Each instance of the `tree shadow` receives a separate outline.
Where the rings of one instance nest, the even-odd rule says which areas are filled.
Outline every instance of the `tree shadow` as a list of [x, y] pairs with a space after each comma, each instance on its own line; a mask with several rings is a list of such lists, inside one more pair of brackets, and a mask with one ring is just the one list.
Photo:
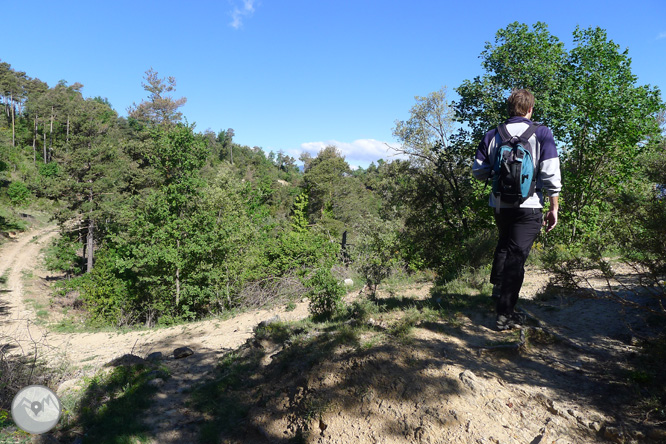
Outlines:
[[[325, 436], [336, 417], [348, 417], [350, 435], [335, 438], [353, 440], [351, 428], [372, 423], [372, 431], [388, 442], [418, 441], [428, 427], [458, 431], [463, 425], [465, 412], [448, 408], [449, 402], [469, 392], [461, 372], [469, 370], [482, 381], [496, 381], [536, 392], [546, 391], [550, 400], [619, 417], [632, 389], [623, 378], [632, 355], [607, 346], [610, 339], [601, 324], [582, 329], [567, 322], [576, 314], [579, 326], [587, 317], [603, 321], [612, 309], [598, 301], [576, 298], [523, 301], [528, 311], [539, 318], [542, 328], [549, 329], [571, 342], [564, 342], [552, 336], [528, 337], [528, 346], [505, 351], [485, 349], [498, 342], [518, 342], [514, 335], [494, 331], [493, 301], [487, 297], [433, 292], [430, 298], [418, 300], [396, 297], [381, 298], [375, 303], [381, 313], [411, 309], [429, 314], [412, 325], [412, 334], [400, 335], [385, 326], [367, 323], [361, 314], [321, 324], [275, 323], [255, 329], [255, 336], [235, 350], [198, 350], [184, 361], [165, 359], [155, 365], [142, 360], [125, 367], [117, 367], [109, 378], [96, 380], [86, 391], [76, 410], [81, 419], [64, 439], [72, 439], [78, 430], [85, 435], [83, 442], [131, 442], [152, 439], [159, 428], [158, 442], [249, 443], [305, 443]], [[155, 349], [173, 348], [173, 343], [168, 340], [153, 345]], [[407, 406], [415, 414], [402, 416], [395, 406]], [[549, 415], [553, 406], [530, 406]], [[536, 433], [525, 442], [540, 442]], [[629, 322], [637, 322], [631, 313], [625, 313]], [[594, 439], [594, 430], [587, 430], [588, 438]], [[163, 384], [149, 383], [162, 378]]]
[[[365, 349], [357, 335], [350, 330], [340, 329], [336, 331], [318, 331], [312, 336], [292, 337], [289, 344], [277, 353], [267, 356], [267, 348], [253, 341], [228, 356], [221, 362], [216, 379], [197, 389], [193, 394], [193, 405], [210, 418], [201, 425], [200, 442], [220, 442], [221, 437], [230, 442], [265, 442], [288, 443], [302, 442], [308, 437], [326, 431], [326, 414], [356, 411], [362, 406], [384, 401], [399, 402], [418, 402], [426, 389], [432, 396], [444, 398], [460, 391], [459, 381], [447, 375], [430, 376], [423, 370], [440, 364], [433, 356], [417, 356], [404, 360], [395, 359], [404, 345], [400, 343], [388, 343]], [[382, 435], [388, 439], [403, 435], [403, 427], [397, 419], [391, 418], [382, 423]], [[432, 344], [416, 344], [415, 348], [432, 347]], [[453, 417], [444, 420], [454, 422]]]
[[147, 382], [158, 376], [166, 376], [156, 367], [136, 356], [129, 360], [134, 355], [125, 355], [109, 365], [113, 368], [109, 371], [101, 373], [91, 378], [83, 394], [73, 406], [68, 406], [71, 410], [61, 421], [60, 430], [55, 434], [60, 442], [106, 443], [145, 442], [148, 438], [148, 428], [141, 419], [150, 413], [151, 399], [157, 389]]

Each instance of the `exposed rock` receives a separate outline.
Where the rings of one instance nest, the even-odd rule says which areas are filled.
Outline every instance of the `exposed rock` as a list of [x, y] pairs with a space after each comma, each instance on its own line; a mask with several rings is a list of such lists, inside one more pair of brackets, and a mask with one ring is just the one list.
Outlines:
[[353, 286], [354, 284], [353, 280], [348, 278], [344, 280], [344, 286], [349, 287]]
[[194, 354], [194, 352], [191, 348], [187, 347], [180, 347], [176, 349], [175, 349], [173, 353], [174, 358], [177, 359], [185, 358]]
[[275, 315], [275, 316], [260, 322], [258, 325], [258, 327], [265, 327], [271, 324], [275, 323], [280, 322], [280, 317], [279, 315]]
[[162, 384], [163, 386], [165, 381], [161, 378], [154, 378], [156, 379], [149, 380], [146, 384], [151, 387], [155, 387], [158, 388], [162, 386]]
[[82, 388], [82, 381], [79, 379], [72, 379], [64, 381], [60, 384], [55, 394], [60, 398], [61, 398], [68, 393], [66, 392], [77, 391]]
[[474, 392], [478, 392], [482, 390], [483, 386], [474, 373], [469, 370], [464, 370], [459, 376], [460, 380], [468, 387]]
[[603, 435], [605, 438], [617, 443], [624, 443], [625, 439], [624, 433], [619, 428], [610, 426], [606, 426], [603, 431]]
[[126, 354], [119, 357], [106, 364], [105, 367], [110, 367], [129, 366], [141, 364], [147, 364], [147, 361], [140, 357], [132, 354]]
[[145, 359], [148, 361], [154, 362], [159, 361], [163, 359], [163, 353], [158, 351], [157, 352], [149, 353], [151, 354], [147, 355]]

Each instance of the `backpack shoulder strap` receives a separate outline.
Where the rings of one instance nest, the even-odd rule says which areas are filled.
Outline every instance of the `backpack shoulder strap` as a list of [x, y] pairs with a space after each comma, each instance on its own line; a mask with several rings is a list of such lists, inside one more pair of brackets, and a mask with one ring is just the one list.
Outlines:
[[502, 145], [506, 143], [511, 142], [514, 137], [517, 137], [523, 144], [528, 142], [528, 141], [536, 131], [540, 124], [538, 123], [533, 123], [519, 136], [514, 136], [510, 134], [507, 128], [505, 123], [501, 123], [497, 128], [500, 135]]
[[527, 143], [528, 141], [536, 131], [540, 125], [539, 123], [532, 123], [519, 137], [520, 141], [524, 143]]
[[504, 144], [510, 141], [513, 137], [508, 131], [508, 130], [505, 123], [501, 123], [497, 128], [501, 139], [501, 144]]

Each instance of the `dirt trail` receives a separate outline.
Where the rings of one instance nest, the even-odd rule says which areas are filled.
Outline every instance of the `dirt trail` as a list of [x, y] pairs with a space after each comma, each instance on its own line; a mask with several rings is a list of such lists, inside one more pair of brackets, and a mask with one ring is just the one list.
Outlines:
[[64, 358], [75, 367], [95, 369], [124, 354], [130, 353], [140, 356], [159, 351], [168, 356], [175, 348], [186, 346], [198, 351], [220, 353], [238, 346], [247, 340], [258, 323], [277, 315], [283, 320], [301, 319], [307, 315], [307, 303], [299, 302], [294, 310], [258, 310], [241, 314], [229, 320], [208, 320], [175, 327], [123, 333], [113, 332], [78, 333], [56, 333], [34, 323], [36, 317], [33, 309], [25, 304], [22, 275], [31, 273], [38, 264], [40, 250], [57, 234], [55, 227], [48, 227], [26, 233], [0, 247], [0, 276], [8, 274], [5, 288], [0, 295], [0, 318], [2, 322], [0, 333], [16, 352], [29, 350], [37, 344], [42, 353], [52, 358]]
[[27, 307], [24, 301], [23, 275], [32, 271], [37, 263], [37, 258], [41, 250], [57, 233], [55, 227], [47, 227], [23, 234], [16, 238], [10, 240], [0, 248], [0, 276], [7, 278], [4, 287], [0, 292], [0, 345], [6, 345], [5, 352], [25, 354], [34, 348], [36, 344], [42, 343], [46, 332], [36, 326], [33, 321], [35, 317], [33, 311]]

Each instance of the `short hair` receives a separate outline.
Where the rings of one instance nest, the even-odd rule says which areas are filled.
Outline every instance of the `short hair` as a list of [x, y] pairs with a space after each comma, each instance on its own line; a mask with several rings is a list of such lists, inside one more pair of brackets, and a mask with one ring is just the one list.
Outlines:
[[534, 95], [529, 90], [523, 89], [515, 89], [511, 94], [507, 101], [508, 112], [510, 117], [517, 116], [525, 116], [534, 105], [535, 101]]

